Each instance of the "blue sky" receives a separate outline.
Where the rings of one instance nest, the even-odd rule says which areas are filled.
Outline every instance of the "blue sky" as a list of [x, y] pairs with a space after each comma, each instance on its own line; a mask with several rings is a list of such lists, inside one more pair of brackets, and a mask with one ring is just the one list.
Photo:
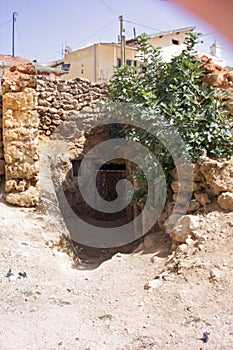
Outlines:
[[[222, 46], [222, 57], [227, 60], [227, 64], [233, 66], [233, 43], [229, 43], [221, 34], [217, 33], [215, 28], [172, 2], [174, 1], [154, 0], [67, 0], [1, 0], [0, 5], [0, 53], [5, 54], [11, 54], [12, 50], [12, 13], [17, 11], [18, 15], [16, 23], [15, 42], [15, 54], [21, 56], [31, 59], [36, 59], [42, 63], [62, 58], [62, 47], [68, 45], [74, 50], [91, 43], [106, 42], [116, 42], [119, 32], [119, 24], [118, 17], [122, 14], [127, 22], [125, 22], [126, 32], [127, 39], [133, 37], [133, 26], [138, 34], [145, 32], [152, 34], [159, 31], [168, 30], [190, 26], [196, 26], [197, 30], [205, 35], [201, 39], [205, 42], [197, 48], [204, 52], [209, 52], [209, 47], [215, 40]], [[140, 25], [151, 27], [146, 28]]]

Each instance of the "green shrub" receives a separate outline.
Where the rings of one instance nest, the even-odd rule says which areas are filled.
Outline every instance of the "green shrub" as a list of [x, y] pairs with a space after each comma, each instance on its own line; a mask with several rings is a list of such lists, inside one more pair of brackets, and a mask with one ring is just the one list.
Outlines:
[[[190, 33], [185, 40], [186, 48], [181, 54], [175, 57], [168, 63], [162, 61], [160, 49], [152, 47], [145, 34], [140, 36], [137, 45], [140, 64], [136, 67], [124, 66], [116, 69], [115, 73], [109, 84], [108, 91], [108, 99], [114, 107], [114, 103], [130, 103], [134, 105], [135, 110], [146, 107], [153, 112], [143, 115], [145, 122], [153, 123], [153, 115], [160, 115], [170, 124], [174, 126], [183, 140], [192, 161], [196, 161], [201, 155], [205, 154], [210, 157], [220, 158], [231, 156], [233, 147], [232, 134], [229, 117], [228, 106], [228, 95], [225, 91], [212, 87], [207, 86], [202, 79], [205, 73], [198, 60], [194, 48], [200, 35], [196, 33]], [[112, 126], [110, 131], [115, 135], [124, 131], [127, 138], [137, 141], [144, 145], [157, 156], [169, 182], [169, 170], [174, 167], [173, 161], [168, 151], [161, 142], [145, 130], [127, 126], [120, 128], [118, 123], [117, 130]], [[142, 175], [139, 170], [138, 181], [141, 185], [140, 192], [144, 188]], [[132, 125], [134, 120], [134, 113], [132, 113]], [[124, 123], [124, 115], [121, 122]]]

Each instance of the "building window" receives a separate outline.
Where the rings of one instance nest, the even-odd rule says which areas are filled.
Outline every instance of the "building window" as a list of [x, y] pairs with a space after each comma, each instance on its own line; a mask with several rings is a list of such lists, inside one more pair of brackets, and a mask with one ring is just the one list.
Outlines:
[[179, 45], [179, 41], [175, 39], [172, 39], [172, 43], [175, 45]]
[[120, 68], [121, 66], [121, 59], [119, 57], [117, 60], [117, 67]]
[[[137, 61], [135, 60], [126, 60], [126, 65], [133, 67], [133, 66], [136, 67], [137, 65]], [[117, 61], [117, 67], [120, 68], [121, 66], [121, 59], [118, 58]]]
[[126, 63], [127, 65], [133, 67], [133, 66], [136, 67], [137, 65], [137, 61], [133, 60], [127, 60]]
[[62, 70], [66, 72], [69, 72], [70, 70], [70, 66], [72, 65], [68, 64], [62, 64]]

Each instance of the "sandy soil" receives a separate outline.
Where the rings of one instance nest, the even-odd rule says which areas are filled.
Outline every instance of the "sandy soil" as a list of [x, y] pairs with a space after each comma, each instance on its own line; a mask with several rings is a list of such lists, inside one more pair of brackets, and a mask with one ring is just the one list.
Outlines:
[[[232, 287], [233, 277], [232, 273], [233, 259], [233, 213], [214, 212], [203, 217], [202, 230], [206, 237], [201, 250], [177, 260], [169, 256], [169, 241], [166, 236], [155, 234], [150, 235], [145, 244], [133, 253], [117, 253], [107, 260], [108, 252], [101, 255], [106, 254], [106, 260], [96, 265], [97, 258], [88, 260], [88, 256], [78, 268], [73, 268], [71, 260], [66, 253], [58, 251], [51, 247], [50, 241], [56, 239], [56, 232], [46, 215], [32, 209], [21, 209], [8, 206], [2, 201], [0, 205], [0, 324], [0, 350], [43, 349], [113, 350], [166, 349], [180, 350], [221, 349], [233, 349], [233, 308]], [[209, 332], [209, 341], [205, 344], [199, 339], [205, 331]], [[149, 281], [153, 288], [146, 288]]]

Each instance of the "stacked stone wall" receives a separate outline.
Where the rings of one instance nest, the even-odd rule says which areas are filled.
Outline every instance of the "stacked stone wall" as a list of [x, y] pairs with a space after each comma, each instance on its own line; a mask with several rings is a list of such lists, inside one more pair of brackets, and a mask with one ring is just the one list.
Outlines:
[[5, 166], [5, 184], [6, 200], [8, 203], [20, 206], [30, 207], [39, 204], [38, 178], [39, 172], [38, 132], [39, 120], [37, 110], [36, 73], [34, 65], [24, 65], [26, 66], [14, 67], [5, 73], [2, 82], [3, 106], [3, 117], [2, 121], [3, 127], [3, 138]]
[[[192, 164], [193, 168], [193, 193], [189, 208], [188, 209], [188, 213], [196, 213], [203, 210], [205, 206], [217, 204], [223, 209], [229, 210], [233, 211], [233, 159], [228, 159], [214, 160], [204, 156], [201, 156], [196, 164]], [[191, 180], [186, 177], [185, 171], [181, 172], [182, 178], [178, 179], [178, 175], [175, 168], [171, 173], [173, 180], [171, 185], [173, 192], [173, 200], [176, 202], [178, 198], [179, 185], [182, 181], [183, 185], [187, 181], [188, 184]], [[183, 212], [182, 206], [186, 203], [186, 193], [184, 192], [180, 198], [179, 206]]]
[[[78, 78], [70, 81], [62, 80], [53, 80], [48, 77], [38, 76], [37, 79], [37, 89], [38, 103], [37, 110], [39, 114], [40, 121], [39, 128], [41, 133], [50, 136], [57, 127], [70, 117], [79, 116], [81, 111], [85, 112], [87, 115], [88, 110], [98, 104], [106, 95], [106, 85], [98, 83], [91, 83], [87, 80]], [[83, 129], [81, 125], [79, 129]]]
[[[3, 119], [1, 113], [1, 98], [0, 102], [0, 176], [5, 173], [6, 177], [5, 188], [7, 201], [13, 204], [25, 206], [35, 205], [39, 202], [38, 185], [39, 163], [38, 138], [39, 134], [50, 137], [58, 126], [68, 121], [71, 129], [75, 118], [74, 124], [77, 128], [77, 137], [70, 151], [70, 160], [81, 159], [84, 148], [98, 144], [104, 137], [105, 130], [100, 129], [87, 139], [84, 130], [93, 128], [93, 121], [96, 117], [93, 113], [93, 107], [97, 106], [100, 100], [104, 99], [106, 95], [106, 85], [98, 83], [91, 83], [86, 80], [77, 78], [71, 81], [66, 81], [62, 79], [54, 79], [48, 76], [38, 76], [35, 67], [30, 64], [24, 66], [14, 67], [5, 73], [2, 81], [3, 107]], [[218, 169], [207, 175], [204, 171], [204, 165], [199, 163], [194, 166], [194, 192], [188, 213], [195, 212], [216, 198], [220, 206], [225, 209], [229, 207], [230, 197], [225, 193], [233, 193], [228, 188], [222, 190], [217, 194], [211, 190], [209, 183], [211, 183], [210, 176], [215, 177], [217, 172], [223, 173], [223, 166], [217, 166], [211, 162], [212, 169]], [[233, 102], [233, 79], [232, 72], [217, 66], [208, 58], [202, 57], [203, 65], [206, 71], [204, 79], [206, 83], [228, 91]], [[173, 171], [174, 180], [171, 186], [174, 192], [173, 199], [176, 200], [179, 183], [175, 171]]]
[[203, 81], [209, 86], [211, 86], [227, 91], [229, 95], [230, 100], [229, 103], [229, 109], [231, 117], [233, 117], [233, 71], [215, 64], [212, 59], [211, 59], [206, 56], [202, 56], [201, 60], [203, 63], [202, 62], [202, 67], [205, 71], [205, 76], [203, 77]]
[[[72, 81], [66, 81], [62, 79], [54, 79], [48, 76], [38, 76], [35, 67], [31, 64], [15, 67], [13, 67], [5, 73], [2, 82], [2, 104], [0, 99], [0, 176], [5, 174], [5, 183], [6, 201], [11, 204], [28, 207], [37, 205], [39, 202], [38, 178], [39, 174], [39, 134], [50, 137], [58, 126], [71, 117], [81, 119], [79, 134], [82, 140], [85, 139], [84, 133], [84, 129], [87, 130], [87, 124], [91, 129], [92, 123], [88, 114], [88, 109], [93, 109], [106, 94], [106, 86], [102, 84], [95, 84], [83, 79], [76, 79]], [[74, 146], [73, 151], [71, 149], [71, 158], [76, 159], [77, 155], [81, 151], [79, 146], [83, 143], [78, 143], [78, 147]], [[82, 111], [84, 117], [80, 118]], [[3, 104], [3, 110], [1, 110]]]

